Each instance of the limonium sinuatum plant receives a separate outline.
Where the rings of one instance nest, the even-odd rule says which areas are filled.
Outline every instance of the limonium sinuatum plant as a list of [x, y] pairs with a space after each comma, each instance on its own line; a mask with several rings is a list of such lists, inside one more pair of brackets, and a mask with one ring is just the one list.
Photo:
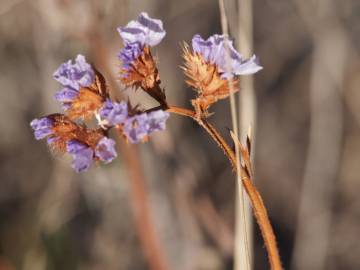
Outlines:
[[[109, 88], [103, 75], [93, 66], [87, 62], [85, 56], [79, 54], [75, 58], [60, 65], [53, 76], [61, 85], [61, 89], [53, 96], [62, 106], [63, 112], [52, 114], [35, 119], [30, 124], [37, 140], [46, 139], [50, 148], [62, 153], [68, 153], [72, 158], [72, 168], [77, 172], [87, 171], [93, 163], [110, 163], [117, 157], [116, 144], [109, 131], [114, 128], [121, 138], [132, 144], [146, 142], [152, 133], [164, 130], [170, 113], [190, 117], [200, 125], [222, 149], [236, 171], [237, 170], [235, 154], [232, 148], [210, 123], [208, 119], [211, 114], [210, 106], [218, 101], [229, 97], [231, 87], [235, 92], [239, 91], [240, 76], [253, 74], [262, 69], [255, 55], [247, 59], [234, 48], [233, 41], [222, 35], [215, 34], [205, 39], [196, 33], [192, 39], [191, 47], [185, 43], [183, 49], [184, 63], [182, 67], [188, 85], [196, 91], [196, 95], [191, 101], [192, 109], [180, 108], [169, 104], [162, 86], [156, 60], [150, 51], [163, 40], [166, 34], [161, 20], [151, 18], [147, 13], [142, 12], [136, 20], [132, 20], [126, 25], [117, 29], [124, 45], [118, 54], [121, 66], [117, 77], [124, 87], [142, 91], [149, 95], [159, 103], [157, 107], [141, 110], [139, 105], [132, 106], [130, 102], [113, 100], [109, 94]], [[241, 147], [242, 162], [241, 167], [243, 184], [251, 202], [267, 248], [272, 269], [282, 269], [276, 246], [275, 238], [262, 200], [251, 180], [252, 176], [250, 154], [251, 138], [248, 138], [247, 148]], [[96, 126], [90, 128], [89, 121], [95, 120]]]
[[[135, 89], [141, 89], [160, 103], [159, 109], [145, 111], [137, 110], [138, 106], [132, 108], [129, 102], [122, 101], [118, 102], [111, 99], [105, 79], [100, 72], [87, 62], [84, 56], [80, 54], [73, 60], [69, 60], [61, 65], [54, 73], [53, 77], [61, 84], [62, 88], [53, 97], [62, 104], [63, 113], [50, 115], [33, 120], [31, 123], [36, 139], [46, 139], [50, 147], [60, 152], [68, 152], [73, 158], [72, 167], [78, 172], [87, 170], [94, 161], [108, 163], [116, 158], [115, 141], [108, 136], [110, 128], [116, 128], [129, 143], [137, 143], [146, 141], [152, 132], [164, 130], [170, 113], [165, 111], [169, 109], [164, 90], [160, 87], [161, 82], [156, 62], [151, 53], [151, 48], [157, 45], [162, 41], [166, 34], [161, 20], [151, 18], [147, 13], [142, 12], [136, 20], [132, 20], [126, 26], [117, 28], [119, 34], [123, 41], [123, 48], [118, 52], [118, 57], [121, 62], [119, 77], [124, 86]], [[256, 56], [246, 59], [234, 49], [232, 41], [227, 40], [221, 35], [214, 35], [205, 40], [197, 33], [192, 40], [192, 52], [185, 44], [184, 55], [185, 63], [183, 67], [187, 79], [187, 83], [199, 93], [192, 101], [197, 117], [206, 117], [209, 106], [218, 100], [229, 96], [229, 85], [227, 79], [231, 78], [234, 89], [238, 90], [238, 75], [246, 75], [255, 73], [262, 68], [258, 63]], [[97, 121], [97, 128], [90, 128], [85, 124], [94, 117]], [[226, 55], [228, 53], [231, 65], [229, 70], [226, 65]]]

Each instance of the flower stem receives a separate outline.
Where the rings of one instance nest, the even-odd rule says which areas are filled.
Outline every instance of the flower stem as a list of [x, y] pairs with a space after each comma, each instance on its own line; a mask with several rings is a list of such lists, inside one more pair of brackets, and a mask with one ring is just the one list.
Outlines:
[[[282, 268], [281, 262], [274, 232], [270, 222], [266, 208], [259, 192], [253, 184], [252, 181], [248, 175], [241, 166], [241, 179], [252, 206], [255, 218], [260, 228], [268, 254], [270, 265], [272, 270], [281, 270]], [[236, 157], [234, 152], [215, 128], [205, 119], [196, 117], [196, 113], [194, 111], [174, 106], [169, 106], [167, 109], [168, 112], [183, 116], [190, 117], [206, 130], [212, 138], [224, 152], [228, 158], [234, 170], [237, 170], [236, 161]]]

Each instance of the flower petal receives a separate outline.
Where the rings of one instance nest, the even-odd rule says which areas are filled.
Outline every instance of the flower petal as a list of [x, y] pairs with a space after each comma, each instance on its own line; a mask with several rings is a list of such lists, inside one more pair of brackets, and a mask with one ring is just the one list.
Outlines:
[[63, 88], [63, 89], [57, 92], [54, 96], [55, 99], [60, 102], [64, 103], [69, 102], [71, 102], [79, 95], [79, 91], [75, 90], [71, 88]]
[[146, 113], [136, 115], [126, 120], [124, 126], [124, 133], [127, 137], [130, 143], [138, 143], [148, 135], [148, 118]]
[[72, 167], [77, 173], [85, 171], [89, 169], [93, 161], [93, 158], [94, 152], [90, 147], [75, 140], [72, 140], [68, 142], [67, 147], [67, 151], [71, 154], [73, 158]]
[[111, 125], [123, 124], [126, 119], [128, 116], [128, 108], [127, 103], [123, 102], [117, 103], [119, 102], [112, 102], [111, 100], [107, 99], [103, 106], [100, 110], [99, 112], [101, 119], [106, 121]]
[[145, 45], [154, 46], [159, 44], [166, 34], [163, 28], [163, 24], [161, 20], [150, 18], [147, 13], [143, 12], [139, 15], [136, 21], [131, 21], [124, 27], [119, 27], [118, 31], [123, 40], [125, 44], [134, 43], [140, 43], [143, 48]]
[[169, 117], [170, 115], [169, 113], [162, 110], [159, 110], [155, 111], [148, 113], [147, 117], [148, 125], [148, 132], [149, 134], [156, 131], [160, 131], [165, 129], [166, 127], [166, 121]]
[[69, 87], [78, 90], [82, 87], [90, 86], [94, 82], [95, 74], [90, 64], [87, 63], [84, 56], [79, 54], [76, 58], [74, 63], [70, 60], [60, 65], [60, 67], [55, 71], [53, 75], [54, 79], [61, 83], [65, 87]]
[[105, 163], [109, 163], [114, 159], [117, 157], [117, 153], [115, 149], [115, 141], [112, 139], [105, 137], [104, 136], [98, 143], [95, 149], [95, 155], [101, 160]]

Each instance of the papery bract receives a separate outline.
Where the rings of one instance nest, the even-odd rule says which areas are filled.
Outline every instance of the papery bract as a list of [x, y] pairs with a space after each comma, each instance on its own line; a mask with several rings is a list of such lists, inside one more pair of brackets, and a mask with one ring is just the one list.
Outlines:
[[67, 147], [67, 151], [71, 154], [73, 158], [72, 167], [76, 172], [80, 172], [85, 171], [89, 169], [93, 161], [93, 158], [94, 152], [91, 148], [84, 144], [80, 142], [75, 140], [72, 140], [68, 142]]
[[65, 87], [69, 87], [78, 90], [82, 87], [90, 86], [94, 82], [95, 74], [90, 64], [87, 63], [84, 56], [79, 54], [75, 59], [74, 63], [70, 60], [60, 65], [53, 75], [55, 79]]
[[135, 20], [131, 21], [124, 27], [119, 27], [118, 31], [123, 40], [125, 45], [132, 43], [139, 43], [142, 48], [146, 45], [151, 46], [155, 46], [160, 43], [166, 34], [165, 30], [163, 28], [163, 24], [161, 20], [150, 18], [146, 12], [142, 12], [139, 16], [135, 22]]
[[129, 141], [129, 142], [133, 143], [137, 143], [144, 139], [148, 134], [148, 118], [146, 113], [136, 115], [127, 119], [125, 122], [124, 127], [124, 133]]
[[34, 133], [36, 140], [39, 140], [44, 138], [54, 133], [53, 132], [52, 128], [53, 126], [53, 122], [50, 118], [44, 117], [43, 118], [35, 119], [30, 123], [31, 126], [34, 131]]
[[63, 88], [63, 89], [57, 92], [54, 97], [55, 97], [56, 100], [63, 103], [69, 103], [73, 101], [79, 94], [79, 92], [78, 91], [71, 88]]
[[99, 159], [105, 163], [109, 163], [114, 159], [117, 157], [117, 153], [115, 149], [115, 141], [112, 139], [105, 137], [98, 142], [98, 143], [95, 149], [95, 154]]
[[143, 52], [143, 48], [139, 42], [135, 42], [131, 43], [125, 44], [124, 48], [120, 50], [118, 56], [122, 63], [122, 68], [126, 70], [129, 70], [131, 66], [133, 61], [139, 57], [142, 53]]
[[206, 41], [198, 34], [193, 37], [192, 41], [192, 45], [194, 52], [199, 54], [203, 56], [205, 60], [212, 64], [216, 64], [220, 73], [222, 78], [226, 79], [231, 78], [235, 75], [246, 75], [253, 74], [262, 69], [255, 55], [249, 59], [245, 59], [240, 53], [236, 51], [233, 45], [233, 41], [226, 39], [224, 35], [216, 35], [210, 36]]
[[126, 102], [119, 102], [121, 103], [115, 102], [110, 101], [112, 100], [107, 99], [103, 106], [99, 111], [100, 116], [101, 120], [105, 120], [108, 124], [113, 125], [122, 124], [127, 119], [128, 115], [128, 107]]
[[170, 115], [169, 113], [162, 110], [159, 110], [155, 111], [148, 113], [147, 117], [148, 127], [148, 132], [149, 134], [156, 131], [160, 131], [165, 129], [166, 127], [166, 121], [169, 117]]

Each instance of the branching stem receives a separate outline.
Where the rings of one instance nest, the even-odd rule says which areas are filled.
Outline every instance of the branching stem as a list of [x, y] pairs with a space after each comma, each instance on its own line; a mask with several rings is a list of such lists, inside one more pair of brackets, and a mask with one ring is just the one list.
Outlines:
[[[260, 228], [268, 254], [270, 265], [272, 270], [281, 270], [282, 268], [279, 252], [277, 247], [276, 238], [268, 216], [267, 210], [261, 197], [259, 192], [258, 192], [251, 179], [247, 176], [247, 172], [243, 171], [241, 172], [242, 178], [242, 182], [246, 192], [250, 200], [256, 220]], [[205, 129], [212, 138], [224, 152], [228, 158], [234, 170], [237, 170], [236, 161], [236, 157], [234, 152], [215, 128], [205, 119], [196, 117], [196, 113], [194, 111], [183, 108], [172, 106], [168, 106], [167, 111], [175, 114], [192, 118], [196, 122]]]

